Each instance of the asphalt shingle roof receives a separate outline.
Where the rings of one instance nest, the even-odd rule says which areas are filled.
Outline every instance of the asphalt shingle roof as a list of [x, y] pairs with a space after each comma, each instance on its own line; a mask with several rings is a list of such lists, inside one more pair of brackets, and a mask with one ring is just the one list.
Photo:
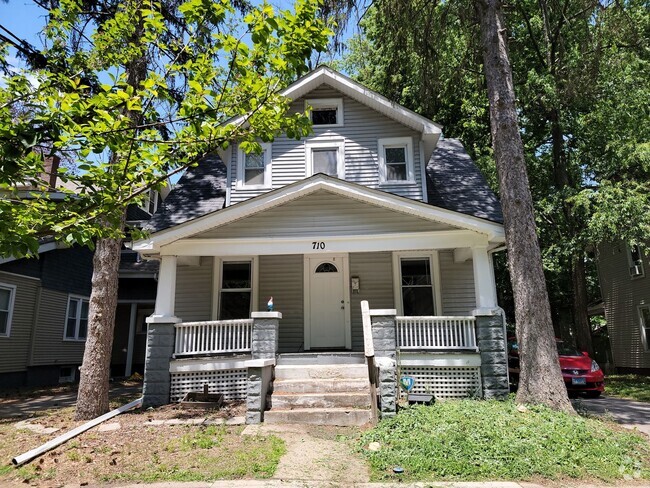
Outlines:
[[426, 169], [427, 175], [428, 204], [498, 223], [503, 223], [503, 216], [500, 203], [496, 196], [487, 183], [486, 179], [467, 153], [459, 140], [446, 138], [439, 141], [430, 159]]

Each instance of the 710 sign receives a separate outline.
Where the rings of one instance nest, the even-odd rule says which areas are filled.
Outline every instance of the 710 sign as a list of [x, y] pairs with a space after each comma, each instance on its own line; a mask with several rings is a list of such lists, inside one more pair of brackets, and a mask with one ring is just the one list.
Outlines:
[[315, 250], [324, 250], [325, 248], [325, 243], [321, 241], [313, 241], [312, 244], [312, 249]]

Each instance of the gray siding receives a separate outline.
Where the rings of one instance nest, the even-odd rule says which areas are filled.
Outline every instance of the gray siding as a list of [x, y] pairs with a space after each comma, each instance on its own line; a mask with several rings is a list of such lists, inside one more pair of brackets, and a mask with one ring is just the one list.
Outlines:
[[453, 251], [441, 251], [439, 255], [441, 282], [442, 315], [470, 315], [471, 311], [476, 308], [476, 303], [473, 272], [473, 264], [471, 260], [460, 263], [454, 263]]
[[373, 205], [344, 198], [326, 191], [319, 191], [296, 201], [290, 202], [264, 212], [219, 228], [202, 233], [198, 238], [232, 238], [280, 236], [295, 236], [369, 235], [373, 234], [433, 231], [451, 229], [451, 226], [436, 223], [390, 210], [379, 208]]
[[363, 351], [363, 334], [360, 301], [367, 300], [371, 309], [395, 308], [393, 284], [392, 253], [388, 252], [379, 253], [353, 253], [349, 255], [350, 276], [358, 276], [360, 280], [360, 292], [356, 294], [351, 292], [351, 305], [352, 345], [354, 351]]
[[[303, 98], [295, 100], [291, 105], [291, 112], [304, 112], [304, 99], [333, 98], [343, 98], [344, 127], [322, 128], [314, 128], [314, 134], [305, 139], [298, 141], [282, 136], [273, 141], [272, 156], [272, 184], [275, 189], [305, 178], [306, 174], [305, 159], [305, 142], [320, 136], [343, 137], [345, 141], [345, 179], [368, 187], [379, 188], [379, 180], [377, 151], [379, 138], [396, 137], [412, 137], [415, 183], [402, 185], [381, 185], [382, 190], [422, 201], [422, 181], [419, 145], [421, 134], [385, 116], [346, 96], [327, 85], [323, 85]], [[269, 190], [241, 190], [236, 188], [237, 162], [237, 148], [233, 147], [231, 164], [231, 205], [258, 195]]]
[[67, 341], [63, 339], [68, 300], [68, 294], [43, 288], [41, 295], [41, 306], [39, 312], [34, 349], [33, 366], [46, 365], [81, 365], [85, 345], [85, 341]]
[[602, 245], [599, 250], [598, 259], [599, 276], [602, 294], [605, 305], [605, 312], [614, 363], [615, 367], [634, 368], [650, 368], [650, 351], [644, 349], [641, 334], [641, 326], [638, 308], [641, 305], [650, 305], [650, 261], [646, 254], [642, 257], [645, 276], [636, 278], [630, 277], [626, 245], [621, 243]]
[[213, 264], [214, 261], [212, 257], [202, 257], [199, 266], [177, 266], [176, 286], [175, 315], [180, 318], [185, 322], [211, 320], [212, 302]]
[[0, 337], [0, 373], [23, 371], [26, 369], [30, 346], [31, 333], [36, 307], [36, 303], [41, 281], [0, 272], [0, 283], [16, 286], [13, 311], [9, 337]]
[[259, 263], [259, 310], [266, 310], [266, 305], [270, 296], [274, 297], [274, 309], [282, 313], [283, 317], [280, 322], [280, 329], [279, 344], [280, 352], [301, 352], [304, 348], [304, 262], [303, 255], [279, 255], [277, 256], [260, 256]]

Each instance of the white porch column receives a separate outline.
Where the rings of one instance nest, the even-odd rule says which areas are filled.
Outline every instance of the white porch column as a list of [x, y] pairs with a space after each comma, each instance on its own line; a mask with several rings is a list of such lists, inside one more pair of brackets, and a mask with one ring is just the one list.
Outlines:
[[497, 307], [496, 298], [496, 290], [490, 260], [491, 258], [487, 251], [487, 246], [472, 246], [472, 252], [473, 268], [475, 288], [476, 304], [477, 309], [491, 309]]
[[175, 317], [174, 313], [176, 282], [177, 256], [163, 255], [161, 259], [158, 277], [158, 282], [155, 309], [154, 314], [146, 319], [147, 323], [176, 323], [181, 322], [179, 318]]

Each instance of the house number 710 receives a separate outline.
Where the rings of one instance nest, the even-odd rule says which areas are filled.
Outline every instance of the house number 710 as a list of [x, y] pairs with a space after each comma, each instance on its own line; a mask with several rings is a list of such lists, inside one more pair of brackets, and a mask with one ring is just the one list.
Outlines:
[[325, 243], [321, 241], [313, 241], [312, 244], [312, 249], [315, 250], [324, 250], [325, 248]]

